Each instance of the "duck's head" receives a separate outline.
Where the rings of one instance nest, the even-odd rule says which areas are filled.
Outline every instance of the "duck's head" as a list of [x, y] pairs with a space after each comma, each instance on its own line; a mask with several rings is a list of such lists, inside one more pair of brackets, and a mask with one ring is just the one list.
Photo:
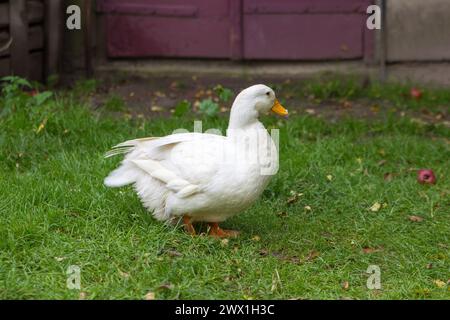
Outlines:
[[242, 126], [256, 120], [261, 113], [267, 113], [271, 111], [282, 116], [288, 116], [288, 111], [279, 102], [276, 97], [275, 92], [268, 86], [262, 84], [258, 84], [247, 88], [240, 92], [236, 98], [232, 106], [230, 124], [234, 121], [237, 126]]

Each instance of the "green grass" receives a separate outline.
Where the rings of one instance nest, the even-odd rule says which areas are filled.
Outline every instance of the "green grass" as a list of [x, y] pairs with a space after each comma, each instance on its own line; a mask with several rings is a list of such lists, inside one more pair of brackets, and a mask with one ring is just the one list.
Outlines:
[[[66, 270], [71, 264], [81, 267], [81, 289], [88, 299], [142, 299], [147, 292], [154, 292], [157, 299], [221, 298], [226, 299], [350, 298], [361, 299], [450, 298], [448, 286], [439, 287], [434, 281], [449, 279], [450, 214], [449, 195], [449, 129], [442, 126], [417, 124], [406, 118], [390, 118], [385, 122], [347, 119], [335, 124], [312, 117], [293, 117], [286, 121], [271, 117], [263, 118], [267, 126], [280, 128], [280, 169], [259, 201], [250, 209], [227, 221], [223, 226], [240, 230], [242, 236], [227, 243], [207, 237], [191, 237], [180, 229], [158, 223], [144, 210], [131, 188], [108, 189], [103, 186], [103, 179], [121, 159], [103, 159], [102, 154], [115, 144], [129, 138], [168, 134], [177, 128], [193, 129], [193, 120], [201, 115], [148, 120], [111, 117], [105, 113], [93, 112], [71, 95], [56, 94], [41, 103], [17, 90], [1, 100], [0, 115], [0, 299], [79, 299], [80, 291], [66, 289]], [[418, 185], [413, 168], [431, 167], [439, 178], [435, 186]], [[369, 290], [366, 286], [368, 265], [378, 265], [381, 270], [381, 290]], [[205, 118], [203, 128], [226, 128], [227, 118]], [[424, 217], [423, 222], [412, 222], [407, 218], [412, 215]], [[398, 174], [390, 181], [385, 181], [382, 176], [388, 172]], [[368, 210], [376, 202], [384, 204], [378, 212]], [[371, 253], [364, 253], [364, 248], [379, 249]], [[341, 286], [346, 280], [349, 284], [347, 291]], [[291, 192], [303, 194], [292, 199]]]

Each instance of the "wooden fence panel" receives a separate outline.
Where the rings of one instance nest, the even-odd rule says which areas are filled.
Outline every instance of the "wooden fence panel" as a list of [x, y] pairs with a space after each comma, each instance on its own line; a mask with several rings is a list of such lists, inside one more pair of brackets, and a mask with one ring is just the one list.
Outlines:
[[34, 80], [42, 81], [44, 73], [44, 55], [46, 51], [46, 33], [44, 27], [44, 0], [12, 0], [8, 1], [0, 0], [0, 77], [8, 75], [16, 75]]
[[10, 50], [11, 64], [11, 74], [12, 74], [24, 77], [29, 77], [28, 62], [28, 23], [26, 13], [26, 0], [14, 0], [9, 3], [10, 23], [10, 35], [12, 39], [12, 42]]

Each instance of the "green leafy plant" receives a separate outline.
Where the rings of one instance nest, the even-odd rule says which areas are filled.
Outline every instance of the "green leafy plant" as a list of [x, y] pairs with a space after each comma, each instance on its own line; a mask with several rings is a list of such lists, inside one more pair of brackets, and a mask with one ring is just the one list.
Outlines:
[[104, 104], [105, 109], [109, 111], [114, 111], [116, 112], [125, 111], [126, 107], [123, 98], [117, 95], [114, 95], [110, 97]]
[[45, 91], [34, 95], [33, 98], [34, 102], [35, 100], [36, 105], [40, 106], [41, 105], [45, 103], [48, 99], [52, 97], [53, 93], [50, 91]]
[[190, 102], [186, 100], [181, 100], [183, 101], [178, 102], [176, 106], [175, 105], [175, 110], [173, 114], [173, 115], [177, 117], [181, 117], [188, 113], [191, 108], [191, 104]]
[[200, 104], [199, 108], [200, 112], [210, 117], [212, 117], [216, 116], [219, 111], [219, 105], [211, 99], [209, 98], [201, 101]]
[[25, 88], [32, 88], [31, 84], [25, 79], [15, 76], [9, 76], [1, 78], [2, 86], [2, 95], [4, 100], [10, 100], [15, 98], [19, 95], [21, 96], [23, 93], [22, 89]]
[[231, 98], [233, 94], [233, 93], [230, 89], [226, 88], [219, 84], [220, 85], [215, 86], [214, 89], [219, 98], [222, 102], [228, 102]]

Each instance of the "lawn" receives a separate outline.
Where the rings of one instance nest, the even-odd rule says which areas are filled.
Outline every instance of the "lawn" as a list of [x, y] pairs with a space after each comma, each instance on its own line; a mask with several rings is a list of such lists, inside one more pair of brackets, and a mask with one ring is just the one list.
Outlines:
[[[70, 90], [22, 92], [19, 79], [3, 87], [0, 109], [0, 286], [0, 299], [137, 299], [153, 296], [160, 299], [449, 299], [450, 259], [450, 178], [449, 122], [417, 120], [418, 103], [404, 96], [409, 90], [399, 86], [342, 87], [341, 82], [329, 82], [325, 85], [309, 84], [309, 99], [319, 107], [327, 99], [352, 101], [366, 95], [370, 106], [384, 106], [384, 97], [396, 108], [401, 108], [402, 116], [385, 111], [382, 117], [345, 116], [336, 121], [317, 116], [316, 112], [300, 109], [287, 120], [269, 116], [262, 119], [268, 128], [280, 128], [280, 170], [257, 203], [250, 209], [224, 223], [224, 227], [241, 230], [240, 238], [223, 241], [204, 236], [190, 237], [179, 227], [167, 226], [156, 221], [145, 211], [131, 188], [109, 189], [103, 186], [103, 179], [119, 162], [120, 158], [104, 159], [103, 154], [112, 146], [129, 138], [165, 135], [178, 128], [193, 130], [194, 119], [203, 120], [203, 128], [226, 128], [228, 113], [190, 112], [190, 104], [178, 106], [175, 114], [167, 116], [135, 116], [122, 111], [126, 104], [116, 97], [109, 104], [113, 110], [92, 107], [88, 98], [90, 85], [85, 82]], [[450, 92], [428, 90], [421, 103], [429, 106], [434, 119], [440, 117], [434, 107], [450, 105]], [[79, 266], [81, 271], [81, 290], [68, 290], [66, 270], [72, 265]], [[418, 168], [432, 168], [437, 177], [436, 185], [422, 185], [415, 180]], [[381, 289], [369, 289], [366, 285], [369, 275], [366, 271], [370, 265], [379, 266], [381, 273]], [[303, 88], [291, 83], [277, 89], [287, 96], [296, 94]]]

